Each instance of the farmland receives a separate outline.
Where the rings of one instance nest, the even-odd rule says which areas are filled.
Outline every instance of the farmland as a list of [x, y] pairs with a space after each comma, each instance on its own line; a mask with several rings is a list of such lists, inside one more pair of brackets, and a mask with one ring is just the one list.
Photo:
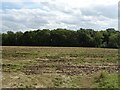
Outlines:
[[97, 48], [92, 48], [72, 47], [33, 47], [13, 46], [3, 46], [2, 49], [2, 74], [3, 72], [2, 83], [3, 87], [28, 88], [53, 88], [51, 87], [61, 88], [65, 87], [70, 88], [118, 88], [118, 70], [119, 72], [118, 63], [118, 49]]

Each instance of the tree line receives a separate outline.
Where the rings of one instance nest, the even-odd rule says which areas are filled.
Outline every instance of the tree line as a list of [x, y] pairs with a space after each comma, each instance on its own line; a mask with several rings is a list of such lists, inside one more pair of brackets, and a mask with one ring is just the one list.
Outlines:
[[71, 30], [58, 28], [58, 29], [51, 30], [47, 29], [30, 31], [22, 32], [15, 32], [9, 31], [6, 33], [1, 33], [0, 36], [2, 36], [2, 45], [5, 46], [60, 46], [73, 47], [71, 46], [78, 47], [95, 47], [112, 48], [119, 48], [120, 44], [120, 31], [118, 31], [113, 28], [109, 28], [105, 30], [101, 31], [103, 30], [98, 31], [91, 29], [85, 29], [81, 28], [78, 30]]

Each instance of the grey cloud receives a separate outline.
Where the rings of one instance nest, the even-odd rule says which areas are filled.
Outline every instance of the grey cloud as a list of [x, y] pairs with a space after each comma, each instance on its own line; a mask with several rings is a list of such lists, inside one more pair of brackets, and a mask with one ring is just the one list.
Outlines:
[[[50, 2], [41, 2], [36, 5], [40, 7], [38, 8], [37, 6], [36, 9], [14, 9], [2, 10], [2, 15], [3, 25], [2, 30], [5, 31], [12, 30], [14, 31], [34, 29], [49, 28], [49, 29], [60, 28], [76, 29], [83, 28], [89, 28], [98, 29], [112, 27], [116, 26], [117, 21], [115, 21], [117, 16], [116, 13], [117, 13], [116, 9], [117, 10], [116, 6], [93, 6], [86, 8], [72, 8], [66, 5], [58, 3]], [[104, 24], [105, 22], [106, 24], [106, 25]]]
[[2, 32], [11, 31], [17, 31], [22, 30], [23, 31], [27, 29], [29, 29], [24, 25], [19, 23], [6, 21], [2, 21], [4, 22], [1, 24], [3, 24], [1, 28], [2, 30]]
[[[18, 10], [18, 11], [11, 10], [6, 13], [4, 12], [2, 16], [2, 22], [3, 20], [2, 27], [3, 25], [2, 29], [3, 33], [5, 31], [11, 30], [15, 31], [22, 30], [26, 30], [30, 29], [39, 28], [44, 26], [49, 23], [48, 22], [45, 18], [44, 19], [41, 15], [39, 11], [39, 13], [35, 12], [35, 10], [33, 10], [33, 12], [30, 10], [25, 11], [27, 12], [22, 11], [24, 12]], [[31, 13], [37, 13], [35, 15]], [[29, 12], [30, 11], [32, 12]]]
[[100, 15], [104, 16], [108, 18], [116, 19], [118, 17], [117, 14], [118, 13], [117, 6], [115, 5], [109, 5], [105, 6], [99, 5], [101, 6], [96, 6], [88, 8], [82, 8], [81, 10], [83, 15], [90, 16], [100, 16]]
[[71, 14], [75, 11], [74, 10], [73, 8], [68, 8], [70, 7], [64, 4], [65, 3], [62, 3], [58, 4], [60, 3], [48, 2], [41, 2], [40, 4], [44, 6], [44, 8], [41, 8], [44, 10], [52, 12], [52, 11], [56, 11], [67, 14]]

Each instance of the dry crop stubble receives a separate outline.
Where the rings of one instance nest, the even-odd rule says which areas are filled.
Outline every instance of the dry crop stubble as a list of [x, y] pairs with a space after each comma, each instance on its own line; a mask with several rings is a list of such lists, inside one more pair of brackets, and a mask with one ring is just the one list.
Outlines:
[[[33, 47], [11, 46], [5, 46], [2, 51], [3, 55], [3, 87], [52, 87], [79, 87], [87, 87], [87, 88], [100, 86], [97, 81], [97, 85], [96, 83], [96, 72], [98, 76], [102, 73], [98, 73], [104, 71], [108, 73], [107, 75], [109, 75], [116, 74], [113, 76], [117, 76], [117, 73], [119, 69], [118, 66], [118, 50], [116, 49], [96, 48], [91, 48], [71, 47]], [[111, 84], [111, 81], [109, 81], [106, 87], [110, 86], [109, 83]], [[15, 83], [9, 83], [7, 82], [8, 80]], [[112, 87], [117, 87], [116, 85]], [[88, 78], [89, 82], [87, 83]], [[112, 83], [116, 83], [118, 82], [114, 82]], [[102, 83], [101, 81], [100, 84]]]

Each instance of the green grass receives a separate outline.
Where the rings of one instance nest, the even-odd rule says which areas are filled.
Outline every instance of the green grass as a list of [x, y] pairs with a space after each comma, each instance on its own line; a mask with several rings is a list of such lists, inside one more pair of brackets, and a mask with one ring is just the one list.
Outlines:
[[98, 75], [96, 79], [95, 77], [96, 82], [95, 80], [96, 84], [96, 87], [103, 88], [118, 88], [119, 86], [118, 85], [119, 83], [118, 74], [114, 73], [113, 74], [109, 74], [106, 72], [101, 72], [98, 78]]
[[[70, 88], [118, 88], [118, 75], [116, 71], [109, 65], [117, 65], [118, 61], [118, 50], [116, 49], [96, 48], [89, 48], [69, 47], [23, 47], [18, 46], [14, 47], [10, 46], [4, 46], [3, 49], [2, 54], [3, 70], [3, 75], [2, 79], [3, 87], [20, 87], [25, 88], [23, 87], [30, 88], [28, 87], [45, 88], [52, 87], [59, 88], [63, 87]], [[96, 66], [102, 66], [100, 65], [105, 65], [109, 66], [108, 69], [103, 69], [97, 70]], [[28, 74], [25, 73], [27, 72]]]

